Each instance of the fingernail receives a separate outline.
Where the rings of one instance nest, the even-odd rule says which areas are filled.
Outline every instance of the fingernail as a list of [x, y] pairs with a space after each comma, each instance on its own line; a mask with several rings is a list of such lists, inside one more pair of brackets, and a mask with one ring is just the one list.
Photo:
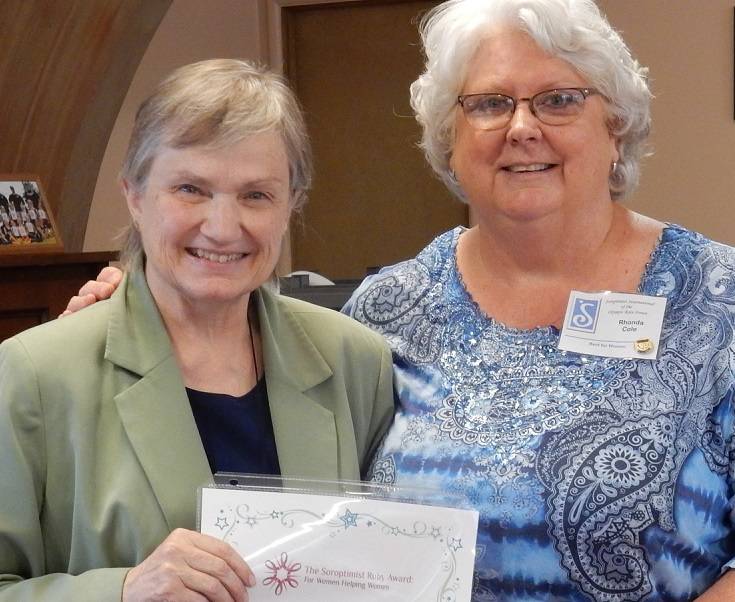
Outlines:
[[254, 575], [254, 574], [251, 573], [248, 578], [248, 586], [250, 587], [254, 587], [256, 584], [256, 579]]

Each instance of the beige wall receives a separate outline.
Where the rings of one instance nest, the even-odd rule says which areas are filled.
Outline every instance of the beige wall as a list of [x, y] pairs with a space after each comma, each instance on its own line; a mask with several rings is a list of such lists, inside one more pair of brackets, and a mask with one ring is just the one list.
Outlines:
[[598, 0], [599, 5], [622, 35], [640, 62], [649, 67], [654, 94], [652, 139], [654, 154], [644, 164], [641, 187], [627, 203], [633, 209], [663, 220], [682, 224], [728, 244], [735, 244], [733, 200], [735, 196], [735, 124], [733, 114], [733, 0]]
[[176, 67], [205, 58], [232, 57], [262, 60], [267, 50], [265, 18], [261, 3], [256, 0], [173, 0], [139, 66], [114, 126], [101, 166], [90, 211], [84, 246], [85, 251], [108, 250], [120, 248], [114, 237], [128, 222], [129, 216], [117, 184], [117, 176], [124, 154], [137, 107], [156, 83]]
[[[733, 0], [597, 0], [614, 26], [620, 30], [640, 62], [650, 67], [655, 98], [653, 105], [654, 129], [652, 139], [655, 153], [644, 166], [641, 189], [626, 203], [633, 209], [660, 219], [680, 223], [729, 244], [735, 244], [735, 232], [731, 226], [735, 212], [731, 209], [735, 180], [735, 122], [733, 118]], [[174, 67], [199, 59], [218, 56], [266, 58], [267, 52], [264, 4], [255, 0], [174, 0], [139, 67], [114, 128], [103, 162], [93, 200], [85, 242], [85, 250], [103, 250], [117, 248], [112, 236], [127, 223], [127, 213], [115, 182], [135, 109], [151, 86]]]

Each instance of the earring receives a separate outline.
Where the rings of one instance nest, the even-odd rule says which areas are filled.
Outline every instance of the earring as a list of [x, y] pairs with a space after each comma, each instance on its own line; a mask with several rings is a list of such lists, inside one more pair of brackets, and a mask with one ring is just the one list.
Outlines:
[[613, 161], [611, 166], [610, 175], [611, 176], [615, 176], [618, 168], [618, 163], [617, 161]]

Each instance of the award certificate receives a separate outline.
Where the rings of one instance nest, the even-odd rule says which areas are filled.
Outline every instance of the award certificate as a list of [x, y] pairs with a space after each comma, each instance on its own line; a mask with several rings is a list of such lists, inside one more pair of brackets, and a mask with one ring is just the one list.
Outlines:
[[212, 487], [202, 488], [200, 504], [200, 531], [230, 543], [244, 558], [257, 576], [257, 585], [249, 590], [252, 602], [274, 600], [293, 602], [318, 600], [322, 602], [364, 601], [427, 602], [470, 602], [478, 517], [477, 511], [355, 497]]

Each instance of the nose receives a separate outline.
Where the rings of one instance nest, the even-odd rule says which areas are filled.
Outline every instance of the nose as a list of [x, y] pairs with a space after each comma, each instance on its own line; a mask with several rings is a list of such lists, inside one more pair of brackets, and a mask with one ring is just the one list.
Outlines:
[[507, 140], [511, 142], [526, 142], [540, 139], [541, 135], [540, 122], [531, 110], [530, 105], [526, 98], [518, 101], [516, 108], [512, 116], [508, 127], [507, 136]]
[[204, 235], [214, 242], [222, 245], [238, 241], [242, 237], [241, 222], [241, 218], [237, 200], [234, 196], [228, 195], [215, 195], [210, 202], [207, 203], [206, 212], [200, 230]]

